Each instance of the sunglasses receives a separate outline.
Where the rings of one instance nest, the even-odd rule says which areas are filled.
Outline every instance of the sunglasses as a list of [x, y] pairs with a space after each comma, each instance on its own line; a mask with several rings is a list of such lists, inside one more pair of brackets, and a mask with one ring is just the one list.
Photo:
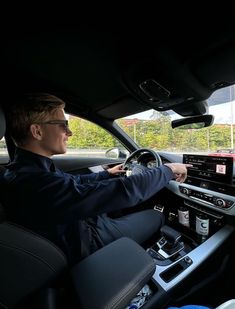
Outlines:
[[69, 127], [68, 120], [52, 120], [50, 121], [41, 122], [38, 124], [44, 124], [59, 125], [65, 132], [69, 131]]

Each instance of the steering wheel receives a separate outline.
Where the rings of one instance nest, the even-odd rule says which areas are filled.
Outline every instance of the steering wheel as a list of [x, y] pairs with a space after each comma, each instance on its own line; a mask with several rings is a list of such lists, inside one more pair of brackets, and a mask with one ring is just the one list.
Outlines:
[[[141, 148], [131, 153], [130, 155], [125, 161], [123, 165], [123, 168], [127, 170], [127, 175], [134, 174], [142, 173], [150, 168], [148, 167], [143, 164], [142, 163], [141, 158], [145, 155], [149, 155], [152, 159], [156, 161], [155, 166], [157, 167], [161, 165], [162, 165], [162, 161], [158, 153], [150, 149], [146, 148]], [[132, 159], [136, 158], [135, 159], [135, 160]]]

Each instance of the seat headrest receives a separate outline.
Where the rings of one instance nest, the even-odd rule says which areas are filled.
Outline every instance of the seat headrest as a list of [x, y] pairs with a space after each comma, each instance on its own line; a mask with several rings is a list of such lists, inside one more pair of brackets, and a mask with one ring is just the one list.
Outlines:
[[3, 139], [1, 138], [5, 135], [6, 125], [5, 116], [3, 111], [0, 105], [0, 139]]

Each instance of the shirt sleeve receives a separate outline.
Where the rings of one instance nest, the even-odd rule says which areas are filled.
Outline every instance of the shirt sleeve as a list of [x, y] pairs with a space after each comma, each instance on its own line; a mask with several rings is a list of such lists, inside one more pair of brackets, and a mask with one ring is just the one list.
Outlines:
[[79, 179], [78, 183], [82, 183], [82, 184], [86, 183], [90, 183], [98, 181], [105, 179], [107, 179], [111, 176], [110, 175], [107, 171], [100, 171], [102, 172], [94, 173], [87, 174], [81, 175], [80, 174]]
[[173, 177], [171, 169], [163, 165], [160, 167], [148, 170], [143, 173], [138, 174], [127, 177], [111, 178], [102, 180], [95, 182], [82, 184], [77, 182], [77, 177], [67, 174], [67, 177], [56, 177], [52, 180], [51, 178], [49, 186], [45, 184], [45, 178], [41, 183], [39, 193], [41, 198], [45, 198], [45, 203], [51, 206], [54, 212], [54, 218], [63, 222], [67, 222], [76, 217], [81, 219], [108, 212], [134, 206], [148, 199], [164, 187]]

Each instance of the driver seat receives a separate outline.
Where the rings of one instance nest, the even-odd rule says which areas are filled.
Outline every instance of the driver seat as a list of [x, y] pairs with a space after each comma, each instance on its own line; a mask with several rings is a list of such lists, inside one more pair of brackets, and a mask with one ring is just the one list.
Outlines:
[[[41, 303], [41, 308], [46, 309], [51, 309], [55, 308], [52, 299], [52, 289], [55, 279], [62, 277], [67, 268], [67, 261], [65, 256], [62, 251], [49, 241], [31, 231], [7, 221], [5, 217], [4, 210], [5, 205], [0, 205], [0, 292], [0, 307], [7, 308], [17, 307], [27, 298], [37, 292], [40, 295], [44, 295], [37, 303]], [[0, 106], [0, 140], [4, 136], [6, 125], [3, 112]], [[0, 172], [0, 178], [5, 169], [1, 165]], [[5, 189], [0, 183], [0, 192]]]
[[[0, 308], [13, 308], [54, 309], [70, 307], [71, 308], [102, 308], [106, 307], [111, 308], [111, 306], [106, 304], [112, 304], [112, 308], [120, 309], [126, 306], [145, 284], [149, 281], [155, 270], [155, 264], [150, 256], [146, 253], [144, 249], [132, 240], [126, 238], [122, 238], [99, 250], [78, 264], [71, 269], [68, 268], [66, 257], [61, 250], [48, 240], [27, 229], [8, 221], [4, 213], [7, 203], [2, 206], [0, 202]], [[6, 126], [3, 112], [0, 106], [0, 140], [4, 135]], [[5, 170], [4, 166], [0, 166], [0, 198], [5, 186], [1, 182], [1, 175]], [[69, 285], [69, 292], [72, 295], [67, 295], [66, 285]], [[113, 278], [117, 278], [114, 283], [110, 284]], [[107, 273], [107, 269], [112, 270]], [[74, 303], [76, 296], [76, 305]]]

